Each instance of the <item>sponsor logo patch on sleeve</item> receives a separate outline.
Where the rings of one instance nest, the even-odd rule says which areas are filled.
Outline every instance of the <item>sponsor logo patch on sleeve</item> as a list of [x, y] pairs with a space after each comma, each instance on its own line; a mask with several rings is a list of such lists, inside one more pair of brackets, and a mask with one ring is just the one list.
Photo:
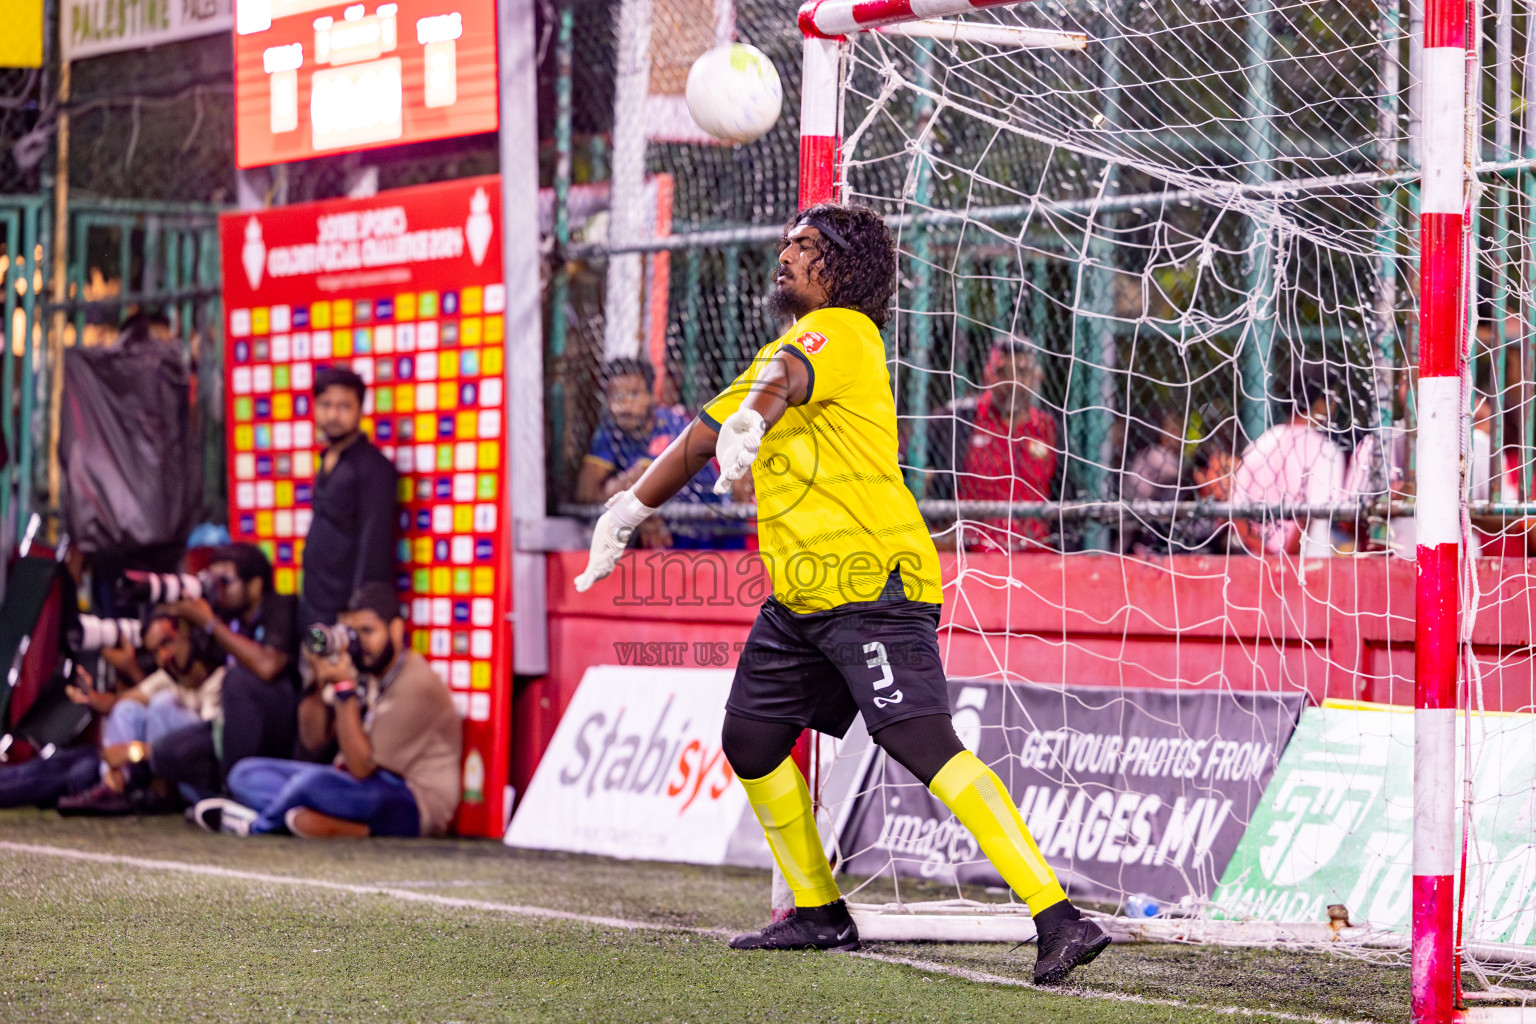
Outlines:
[[811, 331], [798, 336], [798, 340], [808, 355], [816, 355], [828, 342], [828, 338], [820, 332]]

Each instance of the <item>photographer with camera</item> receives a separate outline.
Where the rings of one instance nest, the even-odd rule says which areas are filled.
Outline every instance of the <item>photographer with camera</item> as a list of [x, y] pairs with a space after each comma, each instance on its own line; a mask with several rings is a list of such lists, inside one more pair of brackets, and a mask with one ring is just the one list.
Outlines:
[[[307, 643], [315, 690], [305, 698], [327, 709], [323, 724], [307, 719], [305, 727], [333, 731], [341, 751], [331, 767], [259, 757], [235, 764], [228, 781], [233, 800], [212, 799], [199, 802], [193, 815], [205, 829], [243, 835], [286, 831], [305, 838], [436, 835], [445, 833], [458, 803], [462, 728], [446, 686], [420, 654], [406, 646], [398, 596], [391, 584], [376, 582], [362, 585], [352, 597], [337, 627], [312, 629]], [[313, 744], [324, 737], [310, 734], [304, 741]]]
[[254, 756], [291, 757], [295, 752], [298, 695], [296, 662], [295, 600], [273, 590], [273, 570], [263, 551], [253, 544], [239, 543], [218, 548], [198, 587], [184, 586], [178, 594], [165, 587], [154, 592], [177, 598], [167, 607], [220, 654], [225, 666], [219, 712], [215, 719], [168, 735], [157, 748], [156, 773], [178, 784], [187, 799], [201, 799], [221, 793], [229, 769], [241, 759]]
[[77, 668], [77, 685], [69, 687], [70, 698], [106, 715], [95, 784], [85, 789], [59, 778], [60, 792], [54, 795], [61, 815], [114, 815], [172, 810], [176, 803], [168, 788], [155, 787], [151, 756], [164, 739], [188, 728], [203, 728], [219, 714], [224, 673], [222, 652], [180, 617], [161, 607], [151, 614], [142, 634], [143, 643], [158, 669], [134, 687], [112, 697], [95, 691], [89, 673]]
[[338, 366], [317, 371], [314, 384], [316, 432], [327, 442], [312, 489], [312, 517], [303, 552], [303, 589], [300, 602], [301, 622], [333, 624], [353, 593], [363, 584], [374, 580], [394, 584], [396, 569], [397, 472], [393, 464], [360, 429], [367, 385], [358, 374]]

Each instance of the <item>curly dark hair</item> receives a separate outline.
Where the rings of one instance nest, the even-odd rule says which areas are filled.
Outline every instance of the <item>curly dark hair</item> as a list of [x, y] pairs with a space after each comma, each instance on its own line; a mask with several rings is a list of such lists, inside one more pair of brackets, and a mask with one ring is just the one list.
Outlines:
[[827, 306], [852, 309], [865, 314], [879, 328], [884, 328], [889, 320], [896, 273], [896, 251], [893, 236], [878, 213], [868, 206], [825, 203], [812, 206], [800, 212], [786, 225], [779, 243], [781, 249], [789, 244], [788, 234], [800, 226], [814, 226], [822, 234], [811, 267], [817, 270], [829, 295]]

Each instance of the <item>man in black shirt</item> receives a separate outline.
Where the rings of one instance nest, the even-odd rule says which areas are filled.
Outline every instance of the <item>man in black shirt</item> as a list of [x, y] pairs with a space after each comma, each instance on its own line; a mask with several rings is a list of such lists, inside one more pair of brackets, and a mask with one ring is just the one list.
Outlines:
[[228, 669], [243, 668], [265, 683], [284, 682], [291, 689], [297, 662], [297, 610], [295, 600], [274, 590], [272, 566], [260, 548], [251, 543], [236, 543], [216, 549], [208, 568], [211, 602], [205, 598], [180, 601], [171, 605], [168, 610], [206, 632], [225, 653]]
[[315, 374], [315, 427], [327, 443], [313, 487], [311, 526], [305, 543], [300, 618], [301, 630], [316, 622], [333, 624], [354, 591], [367, 581], [394, 583], [396, 571], [397, 474], [394, 466], [360, 430], [365, 391], [363, 378], [349, 370], [332, 366]]
[[168, 609], [205, 636], [210, 647], [223, 653], [225, 664], [218, 717], [212, 722], [188, 727], [167, 735], [154, 747], [153, 764], [155, 773], [177, 784], [185, 797], [199, 799], [219, 793], [226, 772], [241, 759], [253, 756], [288, 757], [294, 755], [297, 729], [298, 636], [295, 598], [275, 592], [272, 566], [260, 548], [247, 542], [218, 548], [209, 567], [211, 599], [183, 600]]

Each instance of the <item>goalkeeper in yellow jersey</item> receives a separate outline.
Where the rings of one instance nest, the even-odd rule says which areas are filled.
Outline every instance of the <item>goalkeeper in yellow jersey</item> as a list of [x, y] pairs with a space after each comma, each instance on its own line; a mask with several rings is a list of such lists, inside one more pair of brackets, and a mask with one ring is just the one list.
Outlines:
[[880, 327], [888, 320], [896, 270], [894, 241], [880, 217], [870, 209], [825, 203], [808, 209], [792, 221], [782, 239], [770, 311], [793, 324], [660, 455], [631, 489], [615, 495], [596, 524], [588, 567], [575, 584], [583, 592], [612, 571], [633, 530], [716, 456], [721, 493], [751, 468], [756, 486], [761, 554], [773, 584], [740, 657], [727, 706], [722, 743], [796, 900], [792, 916], [731, 942], [738, 949], [854, 948], [858, 935], [821, 846], [806, 782], [789, 754], [804, 727], [842, 737], [860, 712], [874, 741], [932, 791], [972, 833], [995, 868], [1031, 910], [1039, 935], [1035, 982], [1057, 984], [1108, 946], [1108, 935], [1072, 907], [998, 776], [962, 745], [953, 728], [937, 634], [942, 596], [937, 551], [898, 466], [897, 421]]

